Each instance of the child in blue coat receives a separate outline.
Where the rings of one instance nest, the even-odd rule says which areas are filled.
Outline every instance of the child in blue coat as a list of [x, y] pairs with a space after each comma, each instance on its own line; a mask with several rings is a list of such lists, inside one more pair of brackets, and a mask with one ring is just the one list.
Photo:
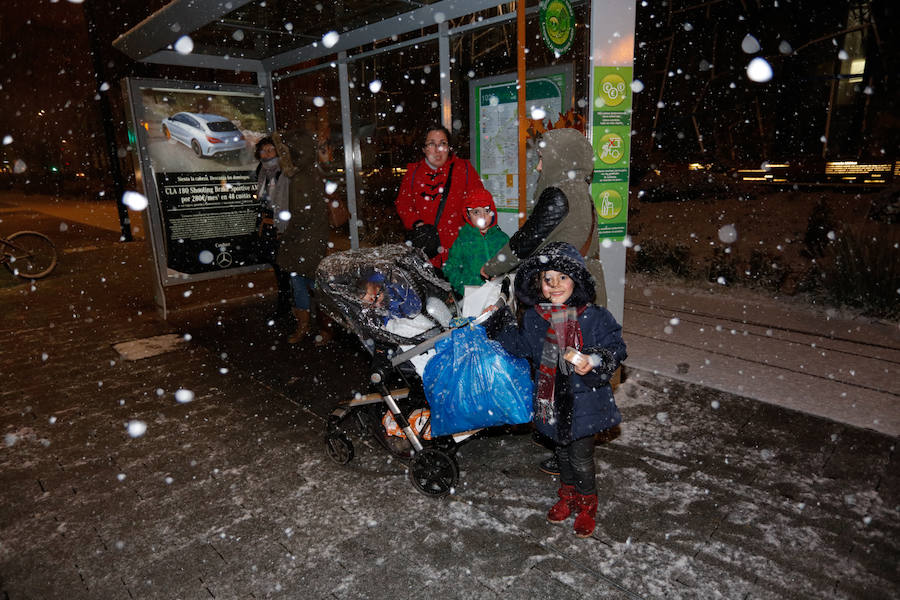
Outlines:
[[389, 282], [383, 274], [375, 271], [368, 271], [359, 279], [358, 286], [364, 306], [374, 307], [383, 313], [382, 324], [387, 324], [391, 318], [410, 318], [420, 313], [422, 308], [422, 301], [413, 290], [406, 286], [399, 283]]
[[529, 359], [535, 372], [534, 422], [538, 431], [554, 440], [560, 471], [559, 501], [549, 510], [547, 517], [550, 522], [561, 523], [575, 512], [574, 531], [580, 537], [590, 537], [595, 527], [598, 502], [594, 457], [594, 434], [617, 425], [622, 420], [609, 383], [611, 376], [627, 356], [620, 326], [606, 309], [594, 305], [595, 285], [580, 253], [570, 243], [552, 242], [525, 261], [518, 270], [515, 281], [516, 295], [520, 303], [531, 307], [524, 314], [521, 326], [517, 327], [507, 310], [507, 324], [496, 338], [511, 354]]

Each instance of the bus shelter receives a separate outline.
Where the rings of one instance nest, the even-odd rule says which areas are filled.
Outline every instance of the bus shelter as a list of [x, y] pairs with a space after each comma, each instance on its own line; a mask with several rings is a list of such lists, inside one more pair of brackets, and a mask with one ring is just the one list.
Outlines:
[[[624, 301], [624, 285], [635, 0], [550, 0], [499, 3], [495, 0], [349, 0], [306, 2], [279, 0], [173, 0], [121, 35], [113, 45], [135, 61], [184, 69], [185, 79], [129, 79], [125, 84], [135, 150], [135, 171], [149, 202], [147, 217], [160, 287], [267, 268], [240, 254], [240, 239], [253, 233], [255, 166], [251, 148], [255, 138], [272, 131], [304, 130], [315, 134], [330, 175], [328, 188], [350, 215], [338, 234], [337, 246], [379, 245], [403, 237], [400, 222], [393, 214], [393, 201], [407, 164], [421, 157], [421, 132], [428, 123], [440, 122], [450, 131], [455, 153], [470, 159], [497, 203], [500, 226], [511, 235], [526, 218], [537, 173], [530, 141], [543, 130], [567, 125], [582, 129], [595, 147], [594, 195], [610, 310], [621, 321]], [[244, 148], [226, 154], [192, 141], [181, 129], [230, 127], [226, 119], [244, 134]], [[196, 68], [219, 74], [214, 81], [194, 81], [190, 75]]]

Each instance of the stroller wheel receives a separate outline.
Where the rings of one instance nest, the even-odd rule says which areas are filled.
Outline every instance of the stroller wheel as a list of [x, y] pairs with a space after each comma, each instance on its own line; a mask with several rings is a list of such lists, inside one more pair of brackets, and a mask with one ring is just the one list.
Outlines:
[[449, 493], [457, 483], [459, 475], [457, 463], [453, 457], [445, 452], [434, 448], [425, 448], [413, 457], [409, 470], [409, 478], [418, 491], [430, 496], [441, 497]]
[[345, 434], [341, 433], [332, 433], [326, 435], [325, 442], [326, 448], [326, 452], [329, 458], [338, 464], [344, 465], [350, 462], [354, 456], [354, 449], [352, 444]]

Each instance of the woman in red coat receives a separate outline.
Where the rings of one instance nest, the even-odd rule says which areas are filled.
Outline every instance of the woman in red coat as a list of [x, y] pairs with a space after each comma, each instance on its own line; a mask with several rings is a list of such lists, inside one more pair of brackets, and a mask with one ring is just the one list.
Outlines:
[[[449, 251], [465, 221], [464, 199], [472, 190], [485, 189], [479, 175], [469, 161], [458, 157], [450, 150], [448, 129], [439, 125], [433, 125], [426, 132], [423, 148], [424, 158], [414, 163], [409, 163], [395, 203], [396, 209], [414, 245], [423, 248], [434, 266], [440, 268], [447, 259]], [[449, 178], [449, 192], [446, 185]], [[441, 210], [442, 199], [445, 204]]]

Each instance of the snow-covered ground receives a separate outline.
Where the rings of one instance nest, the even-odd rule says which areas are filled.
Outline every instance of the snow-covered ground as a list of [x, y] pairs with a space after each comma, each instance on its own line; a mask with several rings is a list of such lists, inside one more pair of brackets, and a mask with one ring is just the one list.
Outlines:
[[642, 369], [895, 436], [900, 434], [900, 325], [809, 304], [799, 298], [776, 297], [741, 288], [723, 288], [714, 284], [688, 286], [683, 283], [630, 274], [626, 286], [626, 306], [623, 325], [629, 354], [628, 366]]
[[[145, 249], [133, 244], [106, 246], [69, 255], [56, 277], [0, 290], [0, 332], [11, 342], [0, 347], [0, 368], [5, 378], [0, 397], [0, 588], [8, 597], [127, 598], [213, 597], [338, 598], [400, 597], [495, 598], [896, 598], [900, 592], [896, 557], [900, 554], [900, 488], [896, 466], [896, 436], [742, 397], [755, 379], [723, 365], [726, 358], [762, 368], [770, 358], [755, 345], [784, 334], [777, 361], [756, 380], [784, 373], [788, 384], [812, 372], [809, 399], [820, 399], [833, 378], [848, 389], [881, 386], [896, 395], [896, 377], [859, 383], [847, 367], [858, 355], [856, 332], [879, 352], [877, 361], [897, 361], [884, 353], [897, 331], [876, 324], [811, 316], [835, 330], [813, 346], [803, 310], [742, 296], [711, 314], [709, 293], [631, 280], [625, 322], [631, 367], [616, 394], [625, 421], [596, 451], [602, 515], [594, 537], [583, 540], [543, 519], [558, 483], [535, 468], [546, 453], [524, 432], [495, 431], [469, 441], [459, 449], [460, 481], [452, 495], [439, 501], [416, 493], [406, 477], [406, 467], [362, 436], [352, 435], [357, 457], [346, 467], [330, 462], [323, 451], [324, 421], [337, 399], [365, 385], [365, 368], [346, 344], [325, 350], [287, 348], [267, 323], [267, 306], [220, 306], [213, 319], [194, 319], [181, 331], [158, 319], [144, 297]], [[115, 348], [124, 342], [186, 331], [194, 335], [161, 354], [126, 360]], [[710, 380], [715, 373], [743, 388], [739, 396], [677, 379], [696, 374]], [[777, 328], [751, 317], [770, 310], [781, 317]], [[738, 353], [735, 339], [753, 340], [754, 358]], [[644, 361], [657, 360], [673, 377], [656, 376]]]

